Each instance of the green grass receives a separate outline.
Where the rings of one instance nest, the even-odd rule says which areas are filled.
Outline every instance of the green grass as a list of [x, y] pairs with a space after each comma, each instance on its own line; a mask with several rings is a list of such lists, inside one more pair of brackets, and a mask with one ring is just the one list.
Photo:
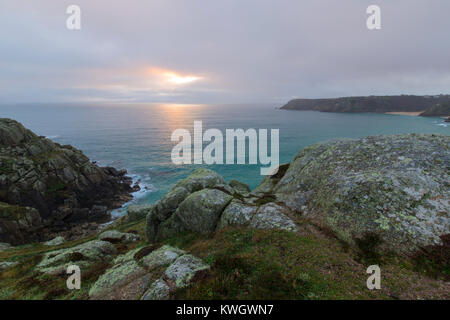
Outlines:
[[[176, 291], [171, 298], [182, 299], [391, 299], [397, 297], [416, 299], [449, 298], [448, 291], [442, 288], [442, 282], [425, 276], [415, 270], [416, 266], [413, 261], [400, 258], [381, 259], [382, 281], [382, 290], [369, 291], [366, 286], [367, 275], [365, 270], [372, 261], [371, 248], [375, 239], [368, 239], [358, 251], [345, 247], [334, 238], [321, 232], [303, 235], [286, 231], [264, 230], [257, 230], [242, 228], [228, 228], [212, 234], [204, 235], [185, 232], [157, 244], [149, 245], [143, 240], [128, 245], [118, 244], [119, 254], [141, 247], [144, 255], [164, 244], [169, 244], [183, 249], [201, 258], [212, 267], [210, 272], [188, 288]], [[87, 299], [90, 287], [110, 265], [104, 262], [93, 265], [87, 270], [82, 271], [82, 289], [70, 291], [66, 289], [66, 276], [55, 277], [36, 273], [32, 270], [40, 261], [44, 253], [52, 250], [74, 246], [97, 237], [93, 236], [80, 240], [66, 243], [60, 246], [51, 248], [38, 244], [27, 245], [0, 253], [0, 260], [20, 261], [20, 264], [0, 274], [0, 299]], [[135, 222], [120, 221], [111, 227], [120, 231], [137, 233], [145, 240], [145, 219]], [[158, 278], [164, 270], [162, 269], [150, 275], [151, 280]], [[361, 257], [361, 250], [367, 254]]]

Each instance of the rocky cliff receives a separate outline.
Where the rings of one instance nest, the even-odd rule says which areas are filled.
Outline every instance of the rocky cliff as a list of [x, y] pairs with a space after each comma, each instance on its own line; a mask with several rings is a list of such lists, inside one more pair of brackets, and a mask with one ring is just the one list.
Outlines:
[[429, 108], [422, 113], [421, 112], [420, 116], [439, 117], [450, 117], [450, 102], [449, 102], [441, 104], [437, 104]]
[[0, 119], [0, 242], [15, 244], [38, 240], [48, 240], [50, 233], [66, 230], [82, 222], [91, 221], [104, 221], [108, 219], [108, 210], [119, 206], [131, 198], [131, 179], [125, 176], [126, 171], [118, 171], [113, 168], [102, 168], [90, 162], [88, 158], [79, 150], [69, 145], [62, 146], [44, 137], [39, 137], [16, 121], [8, 119]]
[[374, 113], [397, 112], [416, 112], [423, 111], [437, 104], [450, 103], [450, 95], [426, 96], [400, 95], [402, 96], [378, 96], [356, 97], [348, 97], [324, 99], [295, 99], [290, 101], [280, 109], [291, 110], [300, 110], [304, 111], [308, 110], [326, 112], [367, 112]]

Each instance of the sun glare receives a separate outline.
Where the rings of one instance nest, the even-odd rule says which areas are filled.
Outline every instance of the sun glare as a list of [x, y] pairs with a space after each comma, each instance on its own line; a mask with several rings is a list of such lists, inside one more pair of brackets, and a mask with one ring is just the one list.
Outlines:
[[174, 85], [183, 85], [192, 83], [203, 79], [202, 77], [193, 75], [184, 75], [177, 72], [158, 68], [150, 68], [150, 73], [159, 77], [164, 81]]

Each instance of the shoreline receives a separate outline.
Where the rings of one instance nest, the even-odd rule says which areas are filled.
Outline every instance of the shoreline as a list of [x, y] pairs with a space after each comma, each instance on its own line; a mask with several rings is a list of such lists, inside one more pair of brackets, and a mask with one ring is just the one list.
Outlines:
[[385, 114], [394, 115], [402, 115], [415, 116], [419, 116], [425, 111], [421, 111], [417, 112], [385, 112]]

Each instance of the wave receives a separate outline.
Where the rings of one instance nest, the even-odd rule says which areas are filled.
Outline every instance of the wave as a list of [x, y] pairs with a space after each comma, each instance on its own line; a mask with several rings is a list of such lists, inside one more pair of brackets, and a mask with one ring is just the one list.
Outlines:
[[149, 182], [150, 178], [145, 176], [133, 173], [128, 173], [128, 176], [132, 178], [133, 182], [132, 185], [139, 184], [140, 190], [132, 193], [133, 199], [123, 204], [121, 208], [115, 209], [111, 211], [111, 218], [116, 219], [126, 215], [127, 211], [127, 207], [130, 205], [138, 204], [142, 198], [143, 198], [149, 193], [154, 192], [157, 190], [155, 186]]

